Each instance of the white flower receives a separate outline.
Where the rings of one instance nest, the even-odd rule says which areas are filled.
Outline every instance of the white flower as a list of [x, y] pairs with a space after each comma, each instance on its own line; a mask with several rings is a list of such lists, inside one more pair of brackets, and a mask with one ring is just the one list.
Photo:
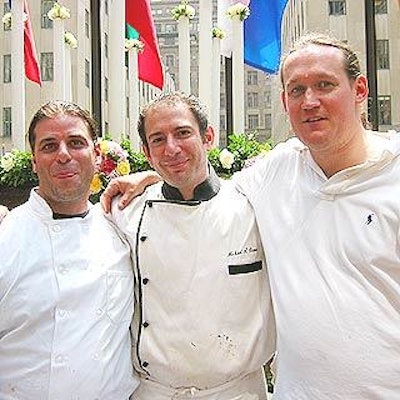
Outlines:
[[171, 10], [171, 14], [175, 20], [179, 20], [180, 17], [186, 17], [190, 19], [194, 18], [195, 13], [195, 9], [191, 6], [189, 5], [185, 2], [181, 3], [183, 4], [178, 5]]
[[213, 38], [224, 39], [225, 37], [225, 33], [221, 28], [215, 27], [212, 30], [212, 36]]
[[138, 52], [140, 53], [143, 52], [144, 48], [144, 43], [141, 41], [137, 39], [125, 39], [125, 51], [127, 52], [132, 49], [134, 49]]
[[70, 47], [74, 49], [78, 47], [78, 42], [76, 38], [73, 33], [69, 32], [65, 32], [64, 35], [64, 40], [66, 44], [70, 46]]
[[1, 159], [0, 165], [3, 170], [7, 172], [8, 172], [13, 168], [15, 164], [14, 157], [12, 153], [9, 152], [5, 154]]
[[4, 14], [2, 18], [2, 21], [6, 29], [10, 29], [12, 24], [12, 16], [11, 12], [8, 12]]
[[70, 11], [67, 7], [62, 6], [57, 2], [55, 2], [53, 7], [48, 11], [47, 15], [50, 20], [62, 19], [60, 20], [69, 19], [70, 17]]
[[236, 3], [228, 8], [227, 11], [227, 15], [231, 18], [238, 17], [240, 21], [243, 21], [250, 16], [250, 8], [242, 3]]
[[228, 169], [230, 169], [232, 166], [234, 162], [234, 154], [225, 148], [220, 152], [219, 159], [223, 168]]

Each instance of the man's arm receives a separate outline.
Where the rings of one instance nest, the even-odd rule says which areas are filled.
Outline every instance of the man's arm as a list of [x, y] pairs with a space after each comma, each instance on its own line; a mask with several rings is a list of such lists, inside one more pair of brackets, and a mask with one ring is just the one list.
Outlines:
[[144, 172], [139, 172], [126, 176], [116, 178], [111, 181], [104, 192], [101, 197], [100, 202], [105, 212], [108, 213], [111, 211], [111, 202], [114, 197], [120, 194], [122, 194], [117, 206], [121, 209], [125, 208], [134, 198], [143, 193], [143, 192], [147, 186], [154, 184], [161, 180], [161, 177], [154, 171], [142, 171]]

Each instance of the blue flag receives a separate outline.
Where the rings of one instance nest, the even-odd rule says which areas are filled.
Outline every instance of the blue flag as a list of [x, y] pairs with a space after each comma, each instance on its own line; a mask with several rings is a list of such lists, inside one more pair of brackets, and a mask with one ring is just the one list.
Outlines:
[[253, 67], [264, 71], [268, 73], [276, 73], [279, 67], [281, 52], [281, 26], [283, 13], [288, 0], [250, 0], [250, 15], [244, 22], [244, 62]]

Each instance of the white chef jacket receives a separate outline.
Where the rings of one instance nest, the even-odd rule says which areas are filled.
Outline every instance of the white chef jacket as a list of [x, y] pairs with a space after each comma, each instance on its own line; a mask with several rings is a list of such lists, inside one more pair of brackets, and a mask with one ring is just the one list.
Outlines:
[[133, 279], [129, 248], [102, 214], [101, 210], [94, 206], [84, 218], [53, 219], [51, 210], [45, 201], [33, 190], [27, 203], [13, 210], [0, 226], [0, 400], [39, 400], [127, 400], [139, 382], [132, 376], [129, 327], [133, 313]]
[[370, 400], [374, 399], [395, 400], [400, 399], [400, 244], [399, 240], [400, 214], [400, 141], [383, 139], [369, 132], [368, 141], [375, 154], [365, 163], [339, 172], [328, 179], [312, 158], [308, 149], [297, 138], [280, 145], [267, 156], [234, 178], [254, 207], [268, 262], [272, 295], [277, 325], [277, 375], [274, 400]]
[[114, 205], [112, 213], [117, 225], [126, 235], [134, 251], [138, 307], [133, 328], [136, 339], [134, 353], [135, 367], [141, 378], [140, 387], [133, 397], [142, 400], [181, 398], [206, 399], [266, 399], [266, 391], [261, 367], [271, 356], [275, 347], [275, 328], [264, 256], [253, 212], [245, 197], [237, 192], [231, 182], [223, 182], [221, 189], [216, 195], [206, 201], [192, 201], [166, 200], [162, 193], [162, 183], [154, 185], [122, 212]]

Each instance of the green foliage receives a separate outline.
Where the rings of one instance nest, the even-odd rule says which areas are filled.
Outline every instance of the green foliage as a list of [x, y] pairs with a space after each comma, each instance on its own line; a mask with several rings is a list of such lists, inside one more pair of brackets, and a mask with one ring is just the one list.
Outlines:
[[131, 169], [131, 173], [139, 172], [151, 169], [151, 167], [142, 151], [139, 152], [133, 149], [130, 140], [126, 138], [123, 138], [120, 143], [121, 147], [128, 153], [128, 160], [130, 164]]
[[[230, 177], [233, 173], [241, 170], [249, 160], [272, 149], [272, 145], [268, 142], [263, 143], [257, 142], [255, 134], [247, 135], [242, 133], [240, 134], [233, 134], [228, 137], [228, 144], [226, 149], [214, 148], [208, 152], [208, 158], [219, 176], [226, 177]], [[226, 151], [228, 151], [231, 155], [231, 159]], [[224, 160], [233, 162], [224, 162]]]
[[0, 184], [3, 186], [17, 187], [28, 186], [35, 186], [38, 182], [36, 174], [32, 171], [32, 156], [30, 152], [20, 151], [15, 149], [1, 157], [0, 162]]

